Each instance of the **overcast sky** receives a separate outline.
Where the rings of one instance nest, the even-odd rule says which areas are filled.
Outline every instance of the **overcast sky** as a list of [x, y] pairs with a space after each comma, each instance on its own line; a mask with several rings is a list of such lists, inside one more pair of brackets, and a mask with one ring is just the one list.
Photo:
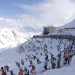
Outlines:
[[39, 27], [52, 25], [56, 26], [60, 26], [65, 24], [73, 20], [74, 18], [75, 20], [75, 0], [0, 0], [0, 27], [2, 23], [5, 24], [12, 25], [12, 21], [15, 26], [15, 24], [18, 25], [18, 21], [20, 25], [30, 26], [37, 27], [35, 26]]

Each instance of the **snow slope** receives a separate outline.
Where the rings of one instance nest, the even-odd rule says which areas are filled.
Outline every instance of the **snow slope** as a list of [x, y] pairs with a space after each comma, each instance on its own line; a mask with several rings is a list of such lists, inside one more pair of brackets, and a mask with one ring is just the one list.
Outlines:
[[65, 67], [58, 69], [48, 71], [40, 75], [74, 75], [75, 73], [75, 56], [72, 58], [72, 62], [71, 62], [70, 66]]
[[[41, 73], [38, 74], [38, 72], [42, 70], [43, 68], [44, 70], [44, 63], [45, 59], [44, 61], [45, 55], [45, 51], [48, 52], [49, 60], [51, 59], [51, 57], [50, 53], [52, 53], [56, 58], [57, 56], [57, 55], [59, 52], [57, 48], [58, 44], [59, 45], [60, 42], [60, 47], [61, 52], [62, 50], [63, 52], [65, 46], [66, 48], [70, 43], [71, 45], [71, 40], [69, 44], [69, 41], [65, 40], [59, 40], [47, 38], [40, 38], [42, 39], [36, 38], [32, 38], [30, 39], [24, 43], [20, 45], [15, 48], [11, 49], [11, 48], [5, 51], [5, 50], [1, 52], [0, 53], [0, 66], [9, 65], [11, 71], [12, 69], [16, 75], [18, 75], [19, 70], [15, 63], [15, 61], [16, 61], [20, 62], [22, 58], [23, 60], [24, 58], [25, 65], [23, 66], [21, 65], [22, 68], [26, 67], [25, 66], [30, 70], [32, 69], [29, 67], [29, 63], [30, 59], [29, 58], [33, 58], [33, 56], [35, 56], [40, 59], [41, 63], [42, 62], [41, 64], [37, 64], [36, 59], [34, 60], [32, 59], [33, 63], [35, 64], [36, 68], [37, 75], [50, 75], [50, 74], [53, 75], [61, 75], [59, 74], [64, 75], [62, 74], [67, 75], [65, 74], [72, 75], [70, 74], [74, 75], [75, 74], [75, 70], [74, 72], [75, 69], [74, 67], [75, 63], [74, 65], [75, 59], [74, 60], [75, 56], [73, 59], [73, 62], [69, 65], [71, 66], [63, 66], [63, 63], [62, 63], [61, 64], [61, 68], [59, 69], [54, 69], [54, 70], [52, 69], [45, 72], [41, 74]], [[51, 67], [50, 61], [49, 63], [48, 67], [49, 66]], [[42, 56], [39, 54], [42, 53]], [[10, 75], [9, 71], [8, 74], [9, 75]], [[62, 58], [62, 62], [63, 62], [63, 60]], [[60, 41], [61, 42], [62, 42], [61, 44]], [[47, 48], [46, 46], [47, 44]], [[27, 61], [26, 59], [27, 57]], [[62, 54], [63, 56], [63, 53]]]

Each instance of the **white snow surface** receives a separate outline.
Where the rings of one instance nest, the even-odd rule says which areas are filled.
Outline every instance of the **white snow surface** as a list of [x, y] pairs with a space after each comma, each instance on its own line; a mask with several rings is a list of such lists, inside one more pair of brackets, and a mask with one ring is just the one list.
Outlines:
[[[58, 44], [59, 46], [59, 42], [63, 42], [60, 44], [60, 48], [62, 48], [59, 50], [63, 51], [64, 49], [64, 47], [66, 47], [71, 44], [71, 40], [69, 44], [69, 41], [65, 40], [57, 40], [59, 39], [55, 40], [57, 39], [43, 38], [38, 39], [40, 38], [32, 38], [30, 39], [24, 43], [20, 45], [15, 48], [10, 48], [6, 50], [2, 50], [2, 52], [0, 52], [0, 67], [3, 66], [8, 65], [10, 68], [10, 70], [13, 70], [16, 75], [18, 75], [19, 69], [16, 65], [15, 62], [16, 61], [20, 62], [22, 58], [24, 60], [25, 64], [23, 67], [21, 64], [22, 70], [25, 66], [30, 70], [32, 69], [29, 67], [29, 63], [30, 59], [26, 60], [25, 58], [28, 58], [27, 55], [30, 57], [32, 57], [34, 55], [38, 58], [39, 58], [42, 63], [41, 64], [37, 64], [36, 60], [34, 60], [32, 59], [34, 66], [35, 64], [36, 70], [37, 75], [75, 75], [75, 55], [72, 59], [72, 61], [70, 65], [68, 66], [69, 65], [64, 66], [63, 63], [63, 54], [62, 52], [61, 68], [59, 69], [55, 68], [57, 69], [51, 69], [46, 71], [42, 73], [37, 73], [40, 71], [44, 69], [44, 60], [45, 62], [44, 57], [45, 59], [44, 47], [45, 43], [47, 45], [47, 49], [49, 58], [49, 60], [51, 59], [51, 55], [48, 53], [51, 53], [55, 56], [53, 57], [57, 57], [57, 55], [59, 52], [57, 49]], [[47, 63], [50, 65], [47, 65], [51, 67], [50, 61]], [[7, 71], [7, 75], [10, 75], [9, 71], [8, 73]], [[42, 57], [40, 54], [40, 53], [42, 53]], [[38, 54], [36, 54], [37, 52]], [[0, 74], [1, 75], [1, 71]]]

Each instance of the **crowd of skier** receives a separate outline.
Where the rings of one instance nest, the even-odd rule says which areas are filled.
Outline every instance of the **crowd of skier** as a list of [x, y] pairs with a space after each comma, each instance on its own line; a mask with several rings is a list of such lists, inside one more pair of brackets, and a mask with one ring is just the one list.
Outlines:
[[[59, 52], [57, 55], [58, 56], [55, 56], [51, 53], [50, 52], [51, 57], [48, 56], [48, 52], [45, 52], [45, 60], [44, 65], [42, 71], [40, 71], [40, 73], [44, 72], [44, 71], [57, 68], [61, 68], [62, 67], [61, 63], [63, 63], [63, 65], [70, 65], [71, 60], [73, 56], [74, 54], [75, 56], [75, 51], [73, 50], [73, 46], [75, 46], [75, 40], [73, 40], [71, 45], [68, 45], [66, 49], [65, 47], [63, 51], [60, 51], [58, 47]], [[38, 74], [36, 71], [36, 66], [34, 64], [32, 59], [30, 59], [30, 63], [29, 67], [31, 67], [31, 70], [28, 69], [25, 65], [25, 63], [23, 59], [21, 59], [21, 62], [19, 62], [15, 61], [16, 65], [16, 67], [20, 68], [19, 69], [19, 71], [18, 75], [34, 75]], [[7, 66], [1, 67], [0, 71], [2, 72], [2, 75], [7, 75], [7, 72], [10, 72], [10, 75], [15, 75], [12, 69], [11, 72], [9, 66], [5, 65]], [[37, 64], [41, 64], [42, 62], [39, 60], [40, 59], [35, 57], [36, 60], [37, 58]], [[21, 65], [24, 66], [24, 70], [21, 66]], [[63, 62], [61, 61], [63, 58], [64, 61]], [[48, 59], [51, 58], [50, 60]], [[71, 40], [72, 40], [72, 39], [71, 38]], [[41, 54], [42, 56], [42, 53]]]
[[[63, 52], [60, 51], [60, 53], [57, 55], [57, 57], [54, 57], [53, 54], [51, 54], [51, 61], [50, 62], [51, 62], [52, 69], [59, 68], [61, 67], [61, 59], [65, 60], [63, 61], [63, 65], [66, 65], [67, 64], [70, 65], [71, 60], [73, 56], [75, 54], [72, 52], [72, 49], [70, 48], [68, 50], [66, 50]], [[48, 60], [48, 55], [46, 55], [46, 57], [45, 57], [45, 70], [47, 70], [48, 69], [47, 66], [48, 66], [48, 62], [49, 60]], [[64, 57], [62, 58], [62, 57]], [[49, 69], [50, 69], [50, 68]]]
[[44, 35], [40, 36], [38, 35], [34, 35], [33, 38], [52, 38], [55, 39], [53, 38], [59, 39], [63, 39], [74, 40], [75, 38], [75, 36], [71, 35], [68, 35], [61, 34], [57, 35]]

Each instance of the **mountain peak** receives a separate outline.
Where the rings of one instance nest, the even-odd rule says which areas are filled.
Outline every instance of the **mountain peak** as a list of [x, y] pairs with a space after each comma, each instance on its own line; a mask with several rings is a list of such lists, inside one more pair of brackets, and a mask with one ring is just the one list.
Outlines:
[[59, 27], [58, 29], [69, 28], [75, 28], [75, 19], [72, 20], [72, 21], [64, 25]]
[[75, 19], [71, 21], [71, 22], [64, 25], [64, 28], [68, 28], [75, 27]]

